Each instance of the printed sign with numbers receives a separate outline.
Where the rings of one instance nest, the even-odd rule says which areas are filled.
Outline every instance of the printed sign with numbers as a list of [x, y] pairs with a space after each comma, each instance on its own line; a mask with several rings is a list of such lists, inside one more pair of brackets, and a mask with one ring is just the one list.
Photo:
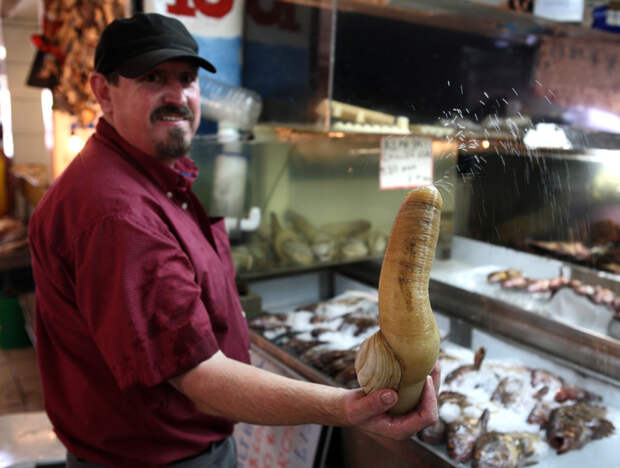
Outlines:
[[[242, 423], [237, 423], [233, 435], [237, 445], [238, 463], [238, 468], [309, 468], [313, 467], [322, 426], [318, 425], [280, 426], [260, 426]], [[277, 365], [267, 357], [251, 349], [251, 361], [254, 366], [283, 375], [289, 376], [286, 370]]]
[[381, 146], [379, 178], [380, 188], [384, 190], [409, 188], [433, 184], [433, 178], [432, 140], [428, 138], [408, 136], [389, 136], [381, 139]]

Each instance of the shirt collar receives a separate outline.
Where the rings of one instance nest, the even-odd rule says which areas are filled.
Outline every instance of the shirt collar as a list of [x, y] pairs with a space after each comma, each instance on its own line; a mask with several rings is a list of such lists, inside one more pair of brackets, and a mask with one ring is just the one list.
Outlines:
[[194, 162], [187, 156], [185, 156], [176, 160], [173, 167], [167, 166], [154, 157], [145, 153], [128, 143], [124, 138], [120, 136], [116, 129], [103, 118], [99, 118], [96, 129], [96, 134], [113, 145], [116, 146], [122, 156], [129, 159], [135, 163], [143, 170], [158, 184], [162, 187], [164, 191], [179, 190], [185, 190], [189, 188], [198, 175], [198, 169]]

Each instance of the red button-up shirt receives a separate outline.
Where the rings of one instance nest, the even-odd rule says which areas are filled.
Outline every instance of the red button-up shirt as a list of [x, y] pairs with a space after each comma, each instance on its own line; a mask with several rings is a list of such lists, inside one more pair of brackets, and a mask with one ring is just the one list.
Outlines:
[[249, 363], [249, 335], [236, 290], [230, 248], [222, 219], [209, 218], [190, 188], [198, 169], [188, 157], [177, 160], [174, 170], [126, 143], [104, 119], [100, 119], [95, 133], [78, 156], [48, 190], [30, 220], [29, 235], [37, 297], [36, 342], [46, 409], [58, 436], [71, 452], [90, 461], [112, 466], [158, 466], [200, 453], [213, 441], [221, 440], [232, 433], [233, 421], [200, 413], [191, 401], [166, 381], [192, 368], [219, 350], [229, 357]]

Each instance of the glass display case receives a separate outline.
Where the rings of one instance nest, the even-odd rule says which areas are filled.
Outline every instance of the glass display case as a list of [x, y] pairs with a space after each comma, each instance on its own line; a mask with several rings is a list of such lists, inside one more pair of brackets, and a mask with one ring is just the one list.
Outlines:
[[[484, 346], [489, 356], [518, 357], [526, 368], [552, 370], [571, 385], [600, 396], [610, 421], [618, 423], [620, 379], [620, 112], [620, 84], [612, 78], [620, 52], [618, 36], [575, 24], [560, 24], [495, 7], [447, 0], [440, 2], [405, 1], [275, 2], [269, 6], [248, 4], [244, 85], [263, 96], [263, 114], [250, 139], [230, 143], [197, 136], [191, 155], [202, 170], [194, 189], [211, 215], [226, 217], [241, 296], [252, 330], [252, 342], [309, 380], [344, 386], [356, 384], [349, 371], [357, 344], [342, 350], [337, 374], [304, 353], [285, 344], [303, 332], [287, 329], [283, 336], [266, 333], [261, 320], [292, 320], [300, 310], [313, 311], [347, 291], [356, 290], [375, 298], [382, 257], [396, 212], [408, 188], [381, 189], [387, 138], [428, 142], [428, 158], [432, 163], [432, 180], [444, 197], [439, 241], [431, 275], [430, 298], [442, 331], [443, 346], [457, 345], [473, 353]], [[340, 435], [342, 466], [376, 466], [376, 453], [393, 466], [457, 466], [459, 462], [442, 447], [436, 448], [418, 439], [395, 444], [343, 429]], [[593, 450], [589, 444], [569, 456], [544, 458], [546, 466], [582, 466]], [[617, 431], [597, 445], [605, 457], [612, 457]]]
[[[378, 182], [380, 141], [383, 135], [355, 135], [338, 132], [312, 132], [275, 128], [257, 135], [257, 141], [239, 145], [235, 153], [225, 146], [198, 138], [194, 141], [192, 156], [207, 177], [200, 177], [194, 188], [211, 215], [226, 216], [237, 273], [244, 279], [258, 278], [270, 275], [373, 259], [381, 259], [396, 211], [405, 192], [401, 190], [380, 190]], [[451, 191], [455, 181], [456, 146], [438, 140], [431, 143], [434, 172], [445, 188], [442, 226], [439, 251], [442, 256], [449, 257], [454, 201]]]
[[[572, 215], [573, 206], [618, 206], [612, 190], [587, 191], [606, 161], [583, 153], [561, 151], [515, 154], [460, 150], [449, 140], [433, 137], [434, 179], [446, 202], [442, 212], [441, 235], [431, 276], [430, 297], [446, 341], [473, 350], [485, 345], [491, 356], [509, 346], [511, 356], [536, 356], [535, 364], [543, 369], [560, 368], [567, 381], [605, 395], [605, 404], [614, 409], [620, 373], [620, 341], [613, 334], [610, 325], [616, 321], [613, 303], [598, 304], [590, 297], [567, 287], [560, 290], [527, 290], [535, 281], [564, 277], [611, 291], [618, 291], [616, 274], [563, 256], [554, 259], [542, 250], [533, 251], [520, 242], [501, 245], [503, 239], [527, 239], [545, 229], [554, 236], [564, 233], [559, 222], [545, 222], [539, 210], [556, 208], [566, 228], [573, 219], [585, 220], [584, 215]], [[290, 321], [299, 308], [324, 303], [349, 290], [364, 290], [376, 295], [383, 248], [397, 209], [407, 190], [379, 190], [380, 141], [391, 135], [319, 132], [264, 125], [256, 129], [255, 140], [234, 146], [197, 139], [192, 154], [202, 171], [194, 189], [212, 215], [226, 216], [242, 299], [251, 326], [253, 343], [308, 380], [335, 385], [356, 384], [349, 374], [356, 345], [338, 351], [340, 362], [329, 369], [306, 359], [305, 348], [289, 347], [283, 336], [266, 334], [260, 322], [266, 317], [286, 315]], [[416, 440], [405, 448], [407, 462], [421, 458], [429, 466], [450, 466], [454, 463], [444, 450]], [[366, 435], [345, 431], [339, 434], [342, 453], [347, 453], [353, 466], [360, 466], [360, 446], [378, 444], [394, 458], [403, 448], [385, 447], [375, 440], [360, 442]], [[520, 278], [531, 278], [524, 288], [510, 288], [505, 283], [489, 281], [494, 273], [511, 269], [521, 271]], [[549, 177], [556, 185], [545, 188], [555, 196], [553, 207], [544, 207], [548, 199], [540, 196]], [[497, 231], [499, 214], [514, 222], [513, 233], [507, 228]], [[371, 251], [370, 235], [376, 232], [384, 235], [380, 248]], [[577, 456], [560, 458], [564, 466], [579, 466], [583, 451]], [[530, 211], [540, 222], [522, 221]], [[537, 168], [527, 176], [522, 173], [524, 165]], [[566, 194], [560, 187], [573, 187]], [[500, 146], [500, 139], [489, 143]]]

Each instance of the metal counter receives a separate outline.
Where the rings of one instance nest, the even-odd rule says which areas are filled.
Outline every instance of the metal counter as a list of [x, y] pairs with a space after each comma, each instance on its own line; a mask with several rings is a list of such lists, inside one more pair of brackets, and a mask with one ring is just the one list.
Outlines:
[[[489, 285], [486, 280], [487, 273], [496, 269], [512, 267], [524, 270], [532, 277], [552, 277], [572, 269], [563, 262], [455, 236], [452, 260], [434, 260], [429, 287], [432, 307], [449, 314], [455, 324], [452, 335], [458, 334], [462, 339], [454, 340], [464, 346], [469, 346], [468, 338], [473, 327], [508, 338], [532, 348], [552, 355], [570, 365], [579, 367], [580, 372], [593, 371], [616, 381], [620, 380], [620, 341], [606, 334], [604, 329], [554, 319], [547, 310], [549, 303], [502, 290], [498, 285]], [[377, 288], [381, 264], [374, 262], [367, 262], [361, 265], [340, 267], [337, 271]], [[599, 281], [596, 273], [587, 274], [583, 268], [577, 272], [581, 280]], [[610, 286], [609, 274], [603, 280], [606, 287]], [[620, 277], [615, 284], [620, 287]], [[579, 316], [578, 308], [574, 313]]]
[[[388, 466], [392, 468], [409, 467], [414, 466], [422, 468], [440, 468], [455, 467], [459, 465], [432, 447], [416, 439], [397, 441], [370, 434], [354, 428], [338, 428], [341, 447], [339, 465], [343, 468], [375, 468], [379, 466]], [[283, 350], [256, 332], [250, 331], [252, 346], [260, 349], [297, 374], [311, 382], [334, 386], [339, 386], [324, 374], [303, 363], [299, 359]]]
[[[450, 342], [472, 349], [481, 345], [481, 333], [487, 335], [487, 339], [506, 347], [508, 356], [523, 352], [534, 356], [538, 366], [548, 367], [559, 366], [573, 373], [572, 380], [591, 386], [615, 407], [620, 407], [620, 341], [597, 331], [571, 323], [563, 323], [542, 312], [549, 302], [534, 300], [501, 290], [499, 286], [487, 283], [488, 270], [512, 267], [523, 269], [530, 277], [552, 277], [567, 271], [564, 263], [456, 236], [453, 245], [453, 254], [451, 260], [434, 260], [430, 283], [430, 298], [434, 310], [449, 327]], [[365, 285], [374, 290], [378, 284], [381, 265], [377, 260], [332, 267], [323, 271], [316, 271], [311, 279], [298, 275], [293, 278], [280, 277], [264, 280], [270, 287], [262, 289], [258, 284], [259, 294], [264, 294], [265, 310], [283, 312], [294, 299], [304, 303], [327, 299], [343, 291]], [[448, 457], [445, 450], [414, 439], [398, 442], [370, 435], [355, 429], [343, 428], [339, 430], [341, 466], [363, 467], [388, 466], [393, 467], [410, 466], [449, 467], [462, 466]], [[307, 380], [334, 386], [338, 385], [326, 375], [306, 364], [257, 333], [252, 333], [253, 346], [257, 346]], [[553, 459], [553, 466], [584, 456], [589, 453], [583, 452]], [[316, 293], [315, 297], [303, 287], [307, 282]], [[607, 450], [609, 444], [615, 443], [615, 438], [600, 446]], [[570, 466], [580, 466], [579, 462], [572, 461]], [[284, 287], [279, 281], [288, 281]], [[285, 296], [281, 291], [289, 291]]]

